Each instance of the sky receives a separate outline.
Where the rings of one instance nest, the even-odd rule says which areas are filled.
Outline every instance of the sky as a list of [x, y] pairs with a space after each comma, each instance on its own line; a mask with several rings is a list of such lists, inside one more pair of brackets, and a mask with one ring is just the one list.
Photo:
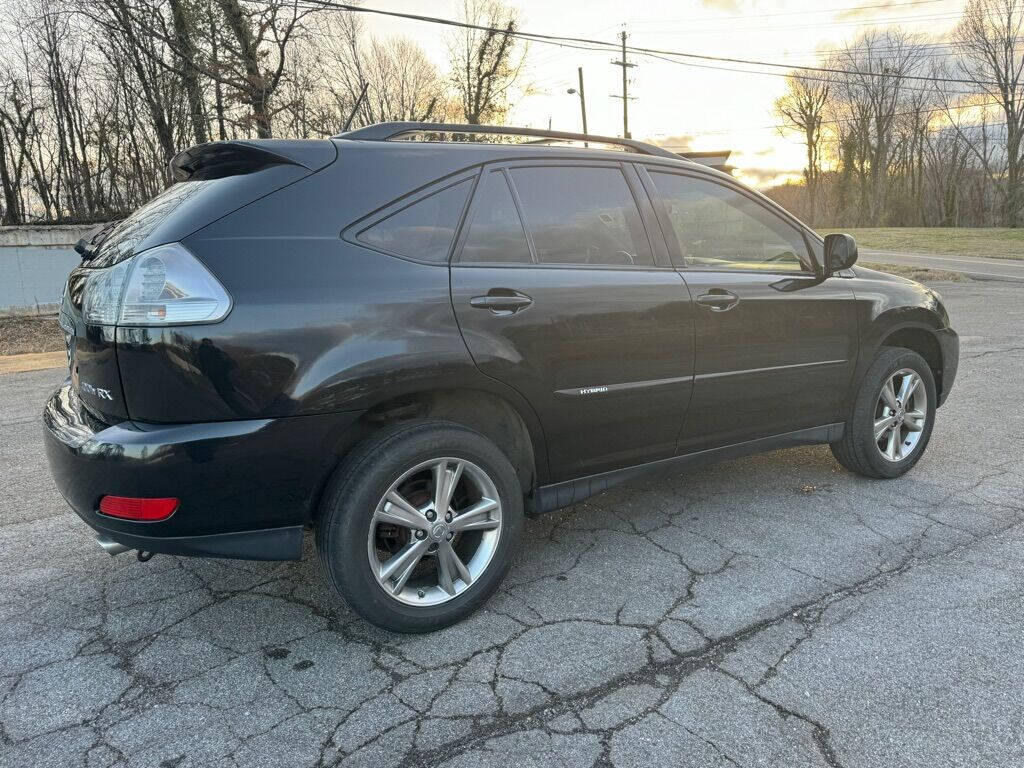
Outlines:
[[[521, 0], [512, 4], [520, 9], [523, 31], [599, 39], [614, 43], [625, 29], [630, 45], [719, 56], [772, 61], [809, 66], [818, 64], [817, 52], [839, 47], [870, 27], [894, 25], [932, 37], [942, 36], [956, 24], [965, 0], [579, 0]], [[633, 137], [693, 150], [731, 150], [737, 178], [762, 188], [798, 177], [804, 163], [804, 148], [798, 136], [780, 134], [772, 103], [786, 88], [783, 77], [713, 69], [706, 65], [748, 70], [765, 68], [707, 62], [697, 67], [631, 54], [630, 84], [629, 123]], [[621, 93], [621, 69], [611, 63], [615, 55], [530, 42], [523, 80], [530, 92], [516, 100], [508, 124], [581, 131], [580, 99], [566, 90], [577, 86], [577, 67], [583, 66], [589, 132], [620, 136], [622, 132], [622, 101], [610, 95]], [[377, 36], [403, 35], [417, 42], [442, 71], [447, 69], [447, 36], [451, 34], [437, 25], [365, 14], [366, 30]], [[364, 0], [365, 7], [457, 18], [460, 0]]]

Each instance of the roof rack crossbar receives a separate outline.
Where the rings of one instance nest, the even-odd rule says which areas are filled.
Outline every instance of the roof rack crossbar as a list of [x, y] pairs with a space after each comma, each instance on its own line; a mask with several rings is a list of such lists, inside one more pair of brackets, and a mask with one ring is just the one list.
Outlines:
[[642, 154], [680, 159], [680, 155], [658, 146], [637, 140], [590, 134], [530, 128], [466, 124], [415, 122], [387, 122], [376, 124], [339, 134], [333, 138], [356, 140], [386, 141], [405, 134], [434, 132], [445, 133], [466, 133], [522, 136], [591, 142], [623, 146], [634, 152]]

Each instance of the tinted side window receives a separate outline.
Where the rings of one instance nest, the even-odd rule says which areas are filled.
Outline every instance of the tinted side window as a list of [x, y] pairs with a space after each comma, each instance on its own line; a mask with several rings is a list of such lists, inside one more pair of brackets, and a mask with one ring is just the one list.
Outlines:
[[469, 181], [465, 180], [417, 201], [402, 209], [358, 234], [357, 239], [369, 246], [418, 260], [445, 263], [450, 249], [469, 190]]
[[511, 171], [521, 204], [526, 226], [532, 235], [538, 263], [654, 266], [653, 257], [639, 211], [622, 171], [616, 167], [548, 167], [516, 168]]
[[478, 197], [471, 224], [459, 259], [464, 262], [511, 262], [530, 263], [532, 258], [520, 217], [512, 197], [505, 175], [502, 171], [492, 171], [485, 176]]
[[781, 271], [803, 271], [811, 269], [805, 242], [800, 231], [748, 197], [726, 186], [709, 181], [680, 175], [652, 172], [651, 176], [661, 195], [687, 267], [722, 269]]

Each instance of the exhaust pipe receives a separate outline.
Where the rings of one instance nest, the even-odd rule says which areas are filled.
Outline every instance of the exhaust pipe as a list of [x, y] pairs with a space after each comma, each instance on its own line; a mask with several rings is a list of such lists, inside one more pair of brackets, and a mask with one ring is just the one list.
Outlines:
[[124, 552], [129, 551], [131, 548], [116, 542], [102, 535], [97, 535], [97, 541], [104, 551], [108, 553], [112, 557]]

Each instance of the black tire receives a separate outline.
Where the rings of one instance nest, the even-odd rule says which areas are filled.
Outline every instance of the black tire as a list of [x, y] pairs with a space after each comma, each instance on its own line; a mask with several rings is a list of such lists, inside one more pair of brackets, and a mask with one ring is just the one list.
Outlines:
[[[480, 608], [497, 589], [511, 564], [523, 528], [523, 495], [514, 469], [506, 456], [489, 440], [473, 430], [450, 422], [433, 420], [417, 420], [388, 425], [359, 444], [343, 461], [326, 492], [316, 530], [317, 554], [331, 584], [357, 613], [379, 627], [402, 633], [431, 632], [457, 622]], [[440, 456], [468, 460], [484, 471], [495, 486], [501, 505], [500, 535], [488, 565], [463, 591], [441, 604], [428, 606], [408, 605], [389, 595], [371, 570], [368, 554], [369, 529], [376, 507], [392, 484], [412, 467]]]
[[[925, 360], [917, 353], [907, 349], [894, 347], [883, 347], [863, 378], [846, 424], [843, 437], [830, 445], [833, 454], [840, 464], [851, 471], [871, 478], [890, 479], [903, 475], [916, 464], [926, 449], [934, 423], [937, 399], [933, 374]], [[916, 443], [906, 456], [897, 461], [888, 460], [883, 456], [875, 439], [874, 424], [881, 390], [887, 380], [902, 369], [910, 369], [919, 375], [926, 392], [927, 404], [924, 424]]]

